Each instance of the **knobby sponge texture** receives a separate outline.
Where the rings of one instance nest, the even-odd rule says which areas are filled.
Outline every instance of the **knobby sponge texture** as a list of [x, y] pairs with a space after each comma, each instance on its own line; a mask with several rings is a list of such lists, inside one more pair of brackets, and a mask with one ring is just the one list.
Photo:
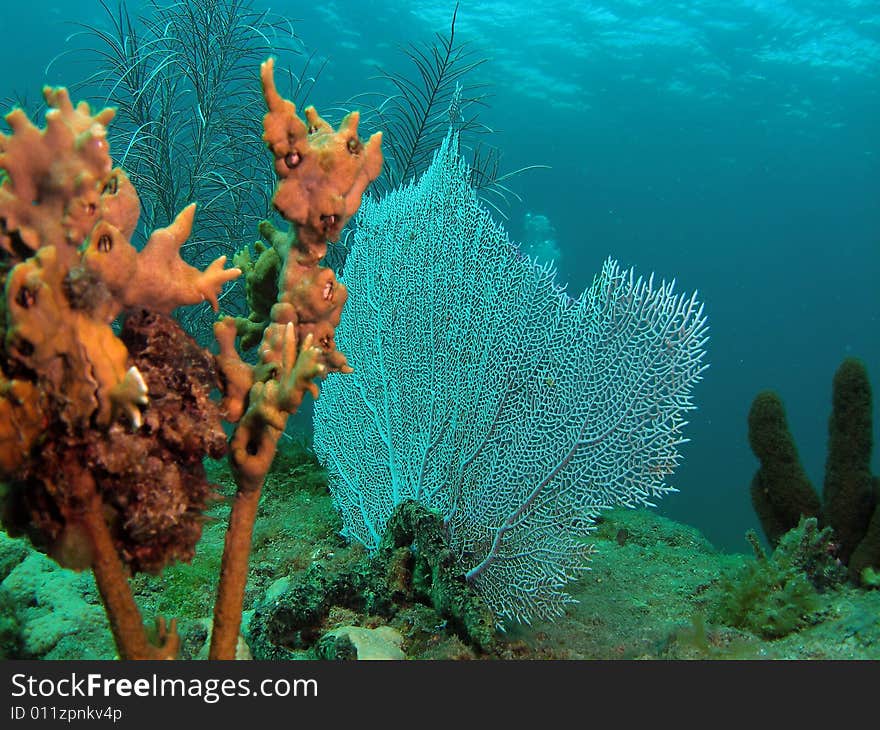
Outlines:
[[748, 436], [751, 447], [760, 462], [760, 467], [753, 479], [751, 486], [752, 503], [767, 538], [773, 545], [777, 544], [782, 535], [798, 523], [800, 516], [817, 517], [821, 509], [820, 501], [801, 464], [796, 446], [788, 426], [784, 406], [780, 397], [774, 391], [763, 391], [754, 398], [748, 417]]
[[202, 529], [202, 513], [214, 491], [207, 480], [202, 461], [203, 457], [221, 458], [227, 448], [218, 405], [209, 397], [217, 382], [212, 357], [197, 346], [170, 317], [143, 311], [127, 317], [121, 336], [151, 392], [151, 404], [141, 428], [134, 431], [118, 421], [105, 430], [68, 431], [62, 423], [52, 423], [39, 451], [31, 456], [28, 469], [9, 486], [4, 502], [4, 522], [11, 533], [23, 533], [65, 567], [82, 568], [89, 566], [91, 545], [78, 526], [79, 494], [67, 478], [71, 464], [88, 464], [95, 487], [102, 501], [117, 551], [130, 570], [155, 573], [170, 562], [191, 560]]
[[870, 468], [872, 445], [872, 397], [869, 379], [864, 365], [856, 358], [847, 358], [840, 366], [835, 374], [832, 389], [832, 411], [829, 423], [829, 436], [823, 495], [823, 514], [825, 523], [832, 527], [840, 544], [840, 557], [846, 563], [866, 532], [874, 508], [873, 477]]
[[[172, 560], [188, 560], [201, 531], [201, 513], [210, 494], [201, 463], [204, 456], [221, 456], [227, 448], [218, 407], [208, 398], [218, 384], [212, 355], [204, 352], [166, 315], [175, 307], [207, 301], [215, 306], [223, 284], [239, 275], [238, 269], [224, 269], [225, 257], [218, 258], [203, 272], [187, 264], [179, 254], [193, 224], [195, 205], [186, 206], [169, 225], [154, 232], [140, 252], [129, 242], [141, 213], [137, 195], [126, 174], [112, 163], [105, 129], [114, 116], [111, 108], [92, 114], [88, 103], [73, 105], [65, 88], [43, 90], [48, 106], [45, 129], [35, 126], [19, 108], [5, 116], [12, 133], [0, 135], [0, 316], [0, 478], [7, 485], [0, 501], [4, 523], [12, 533], [24, 533], [63, 565], [80, 568], [91, 565], [96, 547], [94, 527], [105, 520], [116, 551], [130, 570], [156, 571]], [[121, 336], [111, 326], [119, 317], [127, 317]], [[91, 519], [96, 508], [103, 519]]]
[[260, 246], [254, 261], [248, 251], [239, 253], [237, 259], [248, 268], [246, 282], [251, 312], [249, 318], [227, 318], [215, 326], [215, 333], [221, 344], [221, 372], [230, 383], [241, 365], [227, 341], [234, 328], [245, 347], [259, 342], [259, 359], [248, 391], [238, 388], [236, 398], [227, 397], [226, 407], [229, 414], [242, 414], [232, 442], [232, 464], [240, 485], [252, 490], [258, 489], [274, 455], [274, 448], [289, 416], [298, 409], [306, 393], [318, 398], [318, 381], [331, 372], [351, 373], [345, 355], [336, 348], [335, 333], [348, 292], [337, 280], [332, 269], [319, 265], [327, 250], [327, 240], [337, 240], [341, 229], [356, 211], [368, 184], [379, 175], [382, 166], [381, 133], [376, 133], [364, 144], [357, 135], [358, 114], [348, 114], [336, 131], [310, 107], [305, 110], [306, 122], [298, 117], [295, 104], [279, 95], [274, 80], [274, 62], [271, 58], [261, 65], [261, 81], [268, 110], [264, 117], [264, 139], [274, 157], [278, 183], [273, 199], [274, 208], [291, 224], [287, 230], [280, 230], [265, 220], [259, 230], [269, 247]]
[[383, 162], [381, 151], [382, 134], [377, 132], [365, 143], [357, 135], [359, 114], [354, 111], [345, 117], [336, 131], [311, 106], [305, 109], [306, 121], [300, 120], [293, 103], [279, 96], [274, 83], [274, 63], [270, 58], [260, 69], [268, 111], [264, 118], [264, 140], [275, 157], [275, 168], [279, 181], [273, 200], [275, 208], [296, 225], [298, 239], [303, 249], [314, 247], [317, 254], [326, 247], [326, 240], [336, 241], [343, 227], [357, 210], [367, 185], [380, 174]]
[[832, 403], [822, 499], [814, 491], [800, 464], [795, 444], [788, 427], [782, 402], [777, 394], [768, 390], [756, 396], [749, 414], [749, 441], [761, 464], [751, 484], [752, 502], [768, 540], [775, 545], [781, 536], [796, 526], [801, 515], [818, 517], [823, 525], [832, 528], [836, 545], [835, 556], [848, 567], [850, 578], [858, 582], [866, 568], [880, 568], [880, 479], [871, 473], [872, 431], [872, 392], [865, 364], [855, 358], [846, 358], [836, 371], [832, 387]]

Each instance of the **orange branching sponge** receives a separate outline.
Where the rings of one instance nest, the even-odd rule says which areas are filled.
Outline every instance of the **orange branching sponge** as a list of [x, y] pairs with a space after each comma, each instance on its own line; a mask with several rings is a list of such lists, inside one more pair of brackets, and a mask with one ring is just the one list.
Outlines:
[[28, 380], [6, 380], [0, 373], [0, 474], [12, 474], [17, 472], [27, 459], [28, 451], [47, 424], [43, 416], [39, 390]]
[[[307, 393], [318, 397], [317, 382], [329, 372], [351, 372], [344, 355], [336, 349], [334, 336], [348, 292], [337, 280], [333, 271], [318, 264], [326, 254], [328, 240], [337, 240], [343, 227], [358, 208], [367, 185], [378, 176], [382, 169], [381, 133], [376, 133], [364, 144], [357, 135], [358, 113], [350, 113], [335, 131], [311, 106], [305, 110], [306, 123], [297, 116], [295, 104], [280, 97], [273, 79], [274, 65], [272, 58], [261, 65], [261, 79], [268, 110], [264, 118], [264, 139], [273, 155], [279, 181], [273, 200], [274, 207], [292, 224], [286, 233], [264, 221], [259, 231], [284, 262], [279, 276], [277, 301], [271, 308], [259, 348], [259, 361], [246, 397], [241, 388], [248, 380], [242, 374], [242, 364], [229, 341], [237, 321], [228, 317], [215, 324], [215, 335], [222, 347], [218, 363], [226, 383], [236, 383], [235, 387], [226, 389], [225, 409], [229, 419], [241, 416], [231, 442], [230, 458], [239, 488], [232, 511], [213, 626], [211, 658], [232, 657], [239, 627], [252, 529], [262, 485], [289, 415], [295, 413]], [[263, 314], [249, 320], [238, 319], [238, 335], [250, 337], [254, 322], [262, 320]]]
[[195, 214], [195, 204], [191, 204], [182, 210], [169, 226], [155, 231], [141, 251], [137, 251], [122, 233], [110, 223], [98, 224], [87, 239], [82, 255], [85, 266], [99, 275], [121, 308], [141, 307], [146, 301], [153, 310], [170, 313], [175, 307], [209, 301], [216, 312], [218, 308], [217, 297], [224, 283], [240, 275], [239, 269], [224, 269], [226, 256], [219, 257], [203, 272], [188, 265], [179, 257], [179, 250], [190, 234]]
[[113, 118], [115, 111], [108, 107], [93, 116], [87, 103], [81, 103], [74, 109], [66, 89], [47, 89], [43, 92], [51, 110], [47, 113], [45, 131], [35, 127], [20, 108], [5, 117], [13, 133], [9, 136], [0, 134], [0, 166], [6, 171], [8, 179], [0, 189], [0, 247], [16, 258], [24, 257], [40, 248], [51, 245], [59, 248], [59, 256], [65, 263], [75, 257], [79, 246], [98, 220], [110, 222], [129, 236], [133, 233], [140, 212], [138, 199], [133, 187], [123, 172], [113, 169], [106, 138], [106, 126]]
[[[275, 250], [286, 254], [278, 286], [278, 302], [273, 306], [259, 349], [260, 360], [245, 411], [243, 401], [226, 403], [230, 414], [244, 413], [244, 421], [240, 424], [232, 441], [232, 465], [244, 475], [253, 471], [259, 484], [274, 455], [274, 445], [283, 430], [287, 415], [295, 413], [307, 391], [317, 398], [318, 390], [315, 381], [330, 372], [350, 372], [345, 356], [336, 349], [334, 335], [348, 293], [343, 285], [337, 281], [333, 270], [319, 265], [327, 250], [327, 240], [337, 240], [341, 230], [358, 208], [367, 185], [380, 174], [382, 166], [381, 133], [376, 133], [364, 144], [357, 135], [358, 113], [348, 114], [336, 132], [311, 106], [305, 110], [308, 126], [297, 116], [295, 104], [279, 96], [273, 79], [274, 62], [271, 58], [261, 65], [261, 79], [268, 110], [264, 118], [264, 139], [275, 158], [275, 167], [279, 180], [273, 200], [274, 206], [292, 225], [286, 233], [264, 221], [259, 230]], [[240, 376], [233, 371], [240, 368], [231, 348], [225, 347], [221, 370], [229, 369], [228, 381]], [[221, 341], [233, 325], [226, 319], [215, 325], [215, 336]], [[260, 446], [268, 438], [269, 449]]]
[[[140, 253], [129, 243], [141, 212], [135, 189], [123, 171], [113, 166], [105, 133], [115, 111], [107, 108], [93, 115], [85, 102], [74, 107], [65, 88], [44, 90], [48, 106], [45, 129], [38, 129], [19, 108], [6, 116], [12, 134], [0, 136], [0, 310], [0, 479], [7, 484], [0, 506], [3, 523], [11, 533], [22, 532], [65, 567], [94, 569], [122, 657], [151, 658], [173, 655], [177, 642], [173, 626], [163, 631], [164, 646], [152, 647], [147, 641], [125, 578], [126, 571], [159, 571], [172, 560], [189, 560], [201, 533], [202, 512], [212, 493], [202, 466], [203, 456], [222, 457], [227, 447], [219, 406], [209, 396], [219, 382], [214, 358], [191, 340], [167, 314], [177, 306], [209, 301], [215, 308], [222, 285], [240, 274], [238, 269], [224, 269], [225, 257], [218, 258], [204, 273], [182, 261], [179, 251], [193, 224], [194, 206], [186, 207], [168, 227], [155, 232]], [[126, 316], [119, 335], [111, 325], [122, 313]]]
[[[201, 460], [229, 453], [238, 488], [231, 512], [219, 582], [210, 657], [233, 658], [237, 644], [250, 544], [260, 491], [287, 420], [328, 371], [350, 372], [345, 356], [336, 350], [334, 335], [348, 292], [319, 261], [358, 207], [365, 188], [382, 170], [381, 134], [364, 143], [357, 136], [358, 114], [349, 114], [336, 132], [310, 108], [302, 122], [293, 104], [276, 93], [271, 59], [260, 69], [266, 103], [265, 134], [280, 180], [273, 204], [292, 225], [285, 233], [264, 222], [259, 231], [273, 246], [277, 287], [261, 293], [259, 314], [247, 320], [224, 317], [214, 326], [220, 352], [215, 356], [200, 348], [168, 315], [175, 307], [207, 301], [216, 309], [223, 284], [241, 274], [220, 257], [203, 272], [187, 265], [179, 252], [191, 229], [196, 207], [188, 206], [165, 228], [155, 231], [140, 252], [130, 243], [140, 212], [136, 191], [123, 171], [113, 167], [105, 134], [113, 109], [93, 115], [85, 102], [74, 108], [65, 89], [47, 89], [47, 125], [40, 131], [18, 109], [6, 117], [13, 132], [0, 141], [0, 283], [0, 477], [9, 487], [0, 498], [0, 515], [9, 532], [22, 532], [64, 566], [93, 569], [122, 658], [172, 658], [179, 644], [174, 625], [159, 624], [160, 646], [150, 645], [126, 581], [128, 571], [158, 572], [171, 561], [190, 559], [201, 533], [202, 511], [212, 494]], [[255, 341], [262, 330], [257, 366], [244, 364], [234, 346], [244, 327]], [[228, 445], [221, 418], [238, 424]], [[223, 394], [219, 403], [210, 397], [215, 387]], [[125, 315], [119, 334], [112, 324]]]
[[268, 111], [264, 118], [264, 139], [275, 157], [275, 168], [279, 181], [274, 200], [275, 208], [296, 225], [301, 254], [311, 250], [316, 262], [324, 255], [327, 240], [337, 241], [343, 227], [358, 208], [367, 185], [380, 174], [383, 162], [381, 151], [381, 133], [376, 133], [364, 144], [357, 136], [359, 113], [353, 112], [344, 117], [337, 132], [311, 107], [305, 109], [306, 123], [297, 116], [295, 105], [279, 95], [274, 83], [274, 62], [270, 58], [261, 67], [261, 78]]
[[142, 308], [167, 313], [178, 306], [209, 300], [216, 310], [218, 295], [224, 283], [240, 275], [239, 269], [223, 269], [225, 257], [218, 258], [205, 273], [187, 265], [178, 254], [191, 229], [195, 206], [188, 206], [169, 227], [155, 232], [141, 253], [129, 243], [140, 213], [136, 192], [122, 169], [112, 167], [105, 129], [115, 111], [107, 108], [93, 116], [85, 101], [74, 108], [65, 89], [45, 89], [48, 106], [46, 130], [37, 129], [18, 108], [6, 117], [13, 134], [0, 136], [0, 167], [8, 174], [0, 188], [0, 243], [9, 272], [5, 282], [7, 351], [16, 361], [51, 382], [55, 392], [66, 392], [66, 418], [72, 422], [86, 423], [94, 412], [105, 426], [117, 412], [127, 413], [135, 426], [139, 422], [138, 407], [146, 405], [146, 392], [128, 365], [127, 350], [109, 326], [121, 311]]

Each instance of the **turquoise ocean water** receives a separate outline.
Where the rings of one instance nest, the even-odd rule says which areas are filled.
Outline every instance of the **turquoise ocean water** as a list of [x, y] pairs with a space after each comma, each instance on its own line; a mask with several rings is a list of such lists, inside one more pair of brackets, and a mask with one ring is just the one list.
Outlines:
[[[480, 120], [495, 131], [490, 141], [503, 152], [502, 169], [547, 165], [514, 177], [508, 184], [517, 195], [504, 210], [513, 239], [529, 237], [528, 217], [545, 216], [560, 254], [559, 274], [574, 294], [587, 285], [608, 255], [639, 271], [677, 280], [683, 290], [699, 289], [710, 322], [709, 369], [697, 388], [683, 463], [670, 482], [681, 490], [658, 506], [664, 514], [697, 525], [717, 546], [744, 551], [743, 532], [755, 525], [747, 490], [757, 464], [746, 442], [746, 414], [755, 392], [772, 387], [782, 394], [805, 467], [816, 484], [821, 484], [833, 372], [843, 357], [854, 355], [865, 361], [876, 389], [880, 387], [880, 84], [880, 10], [876, 3], [742, 0], [586, 2], [485, 0], [460, 3], [455, 36], [486, 62], [472, 73], [489, 94]], [[309, 100], [323, 110], [377, 86], [376, 67], [404, 71], [409, 65], [399, 47], [431, 41], [434, 33], [448, 33], [455, 2], [331, 1], [311, 5], [280, 0], [270, 10], [294, 18], [297, 34], [325, 65]], [[0, 98], [26, 91], [31, 98], [43, 83], [74, 84], [91, 71], [81, 60], [49, 61], [82, 39], [64, 40], [77, 29], [71, 22], [102, 23], [105, 16], [99, 2], [58, 2], [46, 4], [1, 3]], [[875, 398], [875, 420], [880, 420], [880, 398]]]

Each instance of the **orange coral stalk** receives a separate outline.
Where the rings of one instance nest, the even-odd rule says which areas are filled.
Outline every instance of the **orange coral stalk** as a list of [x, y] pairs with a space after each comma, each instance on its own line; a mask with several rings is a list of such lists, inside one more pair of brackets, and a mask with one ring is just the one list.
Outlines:
[[[135, 660], [176, 659], [180, 641], [176, 629], [176, 620], [172, 619], [167, 627], [163, 618], [156, 619], [157, 637], [161, 643], [157, 646], [150, 643], [145, 632], [140, 612], [133, 598], [121, 563], [104, 518], [100, 500], [91, 481], [91, 500], [82, 513], [80, 525], [90, 544], [92, 554], [91, 565], [105, 608], [120, 658]], [[83, 472], [81, 478], [88, 480], [87, 473]]]
[[[309, 107], [305, 123], [297, 117], [294, 105], [276, 93], [271, 59], [262, 65], [261, 76], [268, 108], [263, 129], [280, 180], [273, 203], [293, 227], [284, 234], [265, 222], [260, 230], [286, 259], [255, 369], [243, 363], [234, 349], [235, 320], [224, 319], [214, 328], [221, 352], [216, 358], [197, 346], [167, 314], [178, 306], [209, 301], [216, 310], [222, 285], [241, 274], [221, 256], [202, 272], [184, 262], [179, 252], [192, 227], [195, 205], [186, 206], [168, 227], [155, 231], [141, 252], [130, 243], [141, 209], [132, 183], [110, 158], [105, 128], [115, 113], [107, 108], [93, 115], [85, 102], [74, 107], [65, 89], [44, 89], [49, 110], [45, 129], [37, 129], [19, 109], [5, 117], [13, 133], [0, 137], [0, 239], [2, 310], [6, 320], [0, 354], [0, 477], [11, 486], [2, 498], [14, 502], [12, 530], [25, 534], [66, 568], [93, 568], [121, 658], [174, 658], [179, 644], [174, 624], [159, 623], [160, 646], [150, 644], [127, 582], [127, 571], [157, 572], [174, 560], [190, 560], [201, 533], [201, 513], [210, 495], [201, 458], [219, 458], [228, 449], [220, 415], [237, 424], [229, 454], [238, 487], [225, 543], [210, 658], [233, 658], [238, 638], [252, 532], [262, 485], [289, 415], [297, 411], [306, 393], [318, 397], [317, 382], [328, 372], [350, 372], [345, 356], [335, 349], [334, 334], [347, 293], [331, 271], [317, 264], [359, 205], [365, 188], [382, 170], [381, 134], [364, 143], [357, 136], [358, 114], [348, 115], [336, 132]], [[218, 384], [225, 393], [221, 405], [211, 399], [210, 391]], [[127, 315], [120, 334], [110, 325], [123, 312]]]
[[[260, 378], [250, 387], [247, 406], [232, 438], [230, 457], [238, 488], [231, 515], [222, 562], [209, 658], [233, 659], [239, 631], [253, 526], [262, 485], [289, 415], [297, 411], [306, 393], [318, 397], [317, 381], [330, 372], [351, 372], [344, 355], [335, 349], [334, 331], [347, 295], [331, 270], [317, 264], [326, 254], [326, 240], [336, 240], [343, 226], [357, 210], [366, 186], [382, 171], [381, 134], [377, 133], [364, 145], [357, 136], [358, 115], [350, 114], [335, 132], [312, 108], [306, 109], [307, 125], [297, 116], [295, 104], [279, 96], [273, 80], [274, 61], [270, 59], [261, 65], [261, 78], [268, 111], [264, 118], [264, 138], [276, 159], [275, 168], [280, 180], [272, 203], [293, 227], [280, 249], [289, 251], [280, 281], [278, 302], [274, 305], [260, 347]], [[237, 364], [226, 346], [221, 366], [229, 381], [237, 374]], [[260, 230], [272, 241], [284, 236], [267, 223]], [[226, 406], [237, 413], [242, 409], [235, 400]], [[220, 326], [220, 335], [228, 337], [229, 323]]]
[[[178, 646], [175, 627], [159, 622], [160, 646], [150, 645], [126, 580], [129, 571], [157, 572], [170, 562], [190, 559], [201, 532], [201, 514], [211, 493], [202, 464], [203, 456], [221, 457], [227, 449], [218, 406], [209, 396], [216, 383], [215, 361], [163, 314], [178, 306], [208, 300], [216, 307], [220, 287], [241, 272], [225, 268], [222, 256], [203, 273], [183, 262], [178, 252], [190, 229], [195, 208], [187, 207], [171, 225], [154, 233], [144, 251], [138, 252], [130, 243], [140, 211], [137, 195], [125, 172], [112, 166], [105, 128], [115, 114], [111, 108], [93, 114], [85, 102], [74, 107], [65, 89], [46, 89], [46, 128], [37, 129], [20, 109], [6, 116], [12, 133], [0, 135], [0, 257], [0, 312], [4, 318], [0, 354], [0, 476], [5, 485], [0, 513], [10, 534], [24, 534], [64, 567], [94, 570], [121, 658], [173, 658]], [[123, 310], [127, 315], [120, 335], [110, 325]], [[153, 403], [148, 396], [155, 388], [161, 396]]]

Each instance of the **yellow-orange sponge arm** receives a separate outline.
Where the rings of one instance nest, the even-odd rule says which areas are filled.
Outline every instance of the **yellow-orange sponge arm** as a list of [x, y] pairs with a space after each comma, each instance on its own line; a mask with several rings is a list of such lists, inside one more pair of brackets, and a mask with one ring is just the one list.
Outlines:
[[317, 263], [326, 253], [326, 240], [338, 240], [341, 230], [358, 208], [367, 185], [379, 175], [382, 169], [381, 132], [377, 132], [364, 144], [357, 135], [359, 116], [356, 111], [348, 115], [336, 131], [310, 107], [305, 110], [307, 125], [297, 116], [295, 105], [279, 95], [274, 82], [274, 60], [270, 59], [261, 65], [261, 78], [268, 111], [264, 118], [264, 139], [275, 158], [275, 170], [280, 180], [272, 202], [278, 211], [297, 226], [297, 235], [304, 252], [308, 251]]

